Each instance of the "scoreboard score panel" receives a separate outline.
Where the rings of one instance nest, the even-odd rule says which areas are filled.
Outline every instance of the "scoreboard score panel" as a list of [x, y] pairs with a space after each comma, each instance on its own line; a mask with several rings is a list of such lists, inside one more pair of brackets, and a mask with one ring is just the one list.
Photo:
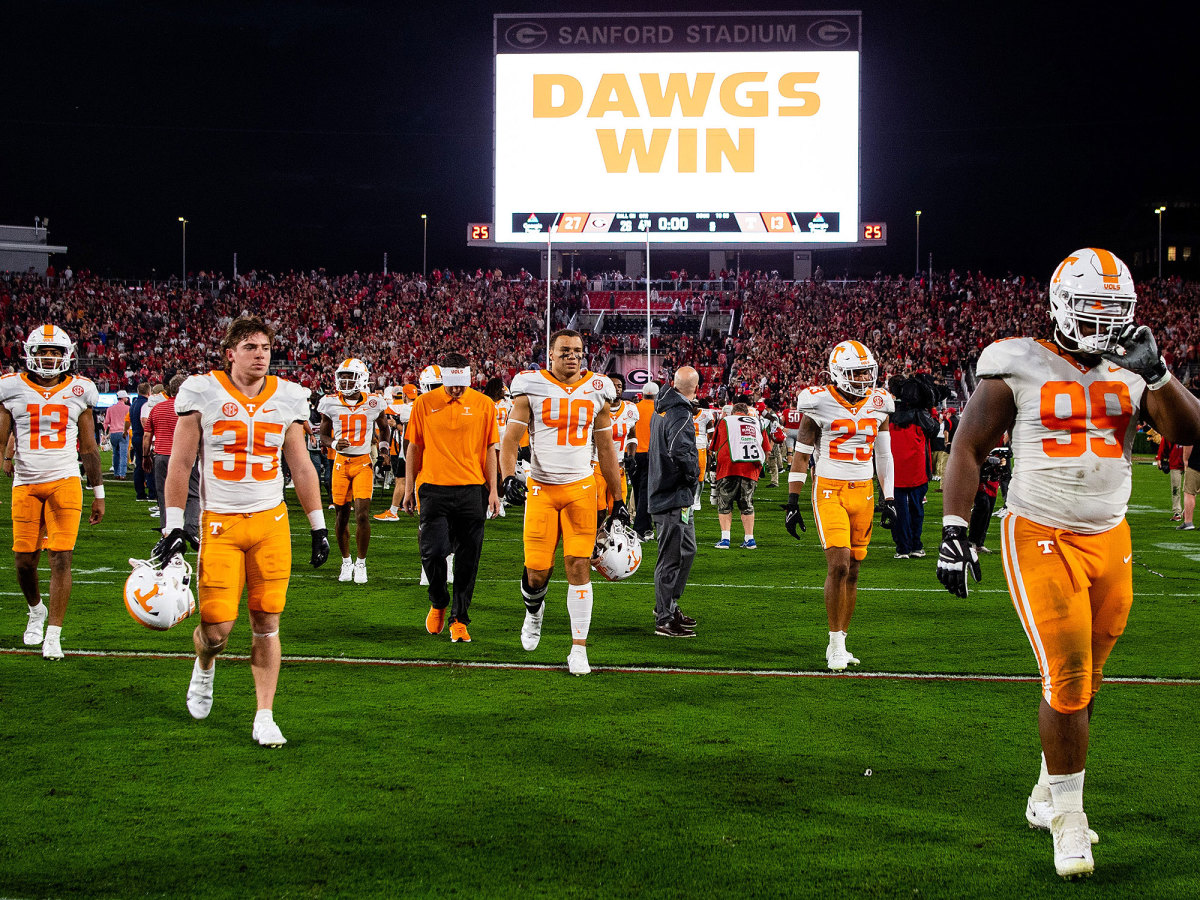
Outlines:
[[496, 57], [494, 240], [499, 244], [541, 243], [550, 237], [563, 243], [630, 244], [653, 234], [657, 243], [725, 245], [816, 244], [854, 245], [862, 241], [859, 219], [859, 51], [855, 48], [824, 52], [781, 50], [702, 52], [557, 52], [499, 53]]
[[555, 241], [579, 237], [603, 239], [612, 236], [625, 240], [634, 240], [649, 234], [668, 237], [679, 236], [688, 239], [707, 238], [712, 235], [724, 239], [749, 235], [764, 236], [779, 235], [797, 239], [841, 231], [841, 213], [824, 213], [817, 211], [743, 211], [606, 212], [516, 212], [511, 215], [511, 230], [544, 240], [548, 233]]

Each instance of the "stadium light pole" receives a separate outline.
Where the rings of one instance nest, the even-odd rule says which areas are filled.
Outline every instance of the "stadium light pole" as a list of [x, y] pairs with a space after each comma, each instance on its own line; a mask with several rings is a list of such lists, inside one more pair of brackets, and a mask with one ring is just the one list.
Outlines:
[[917, 210], [915, 213], [916, 219], [916, 262], [915, 271], [919, 272], [921, 268], [920, 259], [920, 222], [921, 210]]
[[546, 369], [550, 370], [550, 347], [552, 298], [551, 294], [552, 262], [552, 235], [553, 223], [547, 231], [547, 245], [546, 268], [545, 272], [547, 296], [546, 323]]
[[177, 219], [182, 225], [182, 277], [184, 289], [187, 287], [186, 262], [186, 227], [188, 220], [181, 216]]
[[1154, 210], [1158, 217], [1158, 277], [1161, 282], [1162, 276], [1162, 216], [1166, 209], [1166, 205], [1162, 205]]
[[646, 345], [647, 367], [647, 381], [652, 380], [651, 336], [650, 263], [650, 231], [648, 227], [646, 231], [645, 269], [646, 287]]
[[423, 223], [423, 280], [427, 275], [427, 214], [421, 214], [421, 219]]

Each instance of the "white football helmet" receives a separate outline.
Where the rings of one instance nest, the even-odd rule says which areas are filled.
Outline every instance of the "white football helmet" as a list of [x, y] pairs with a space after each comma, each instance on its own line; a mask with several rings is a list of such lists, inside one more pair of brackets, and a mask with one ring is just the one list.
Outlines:
[[1133, 323], [1136, 303], [1136, 293], [1132, 276], [1124, 262], [1107, 250], [1096, 248], [1084, 248], [1073, 253], [1060, 263], [1052, 276], [1049, 289], [1050, 310], [1059, 335], [1076, 345], [1064, 348], [1098, 354], [1115, 348], [1117, 338], [1126, 326]]
[[192, 575], [192, 567], [180, 556], [175, 556], [166, 567], [159, 569], [149, 561], [133, 559], [128, 560], [133, 569], [125, 584], [124, 591], [125, 606], [133, 618], [145, 627], [164, 632], [195, 612], [195, 598], [189, 586]]
[[634, 574], [638, 569], [642, 560], [640, 541], [634, 530], [615, 518], [607, 528], [602, 527], [598, 530], [596, 544], [593, 553], [593, 567], [610, 582], [623, 580]]
[[865, 397], [875, 388], [878, 375], [878, 365], [871, 351], [859, 341], [849, 340], [837, 344], [831, 354], [829, 361], [829, 373], [835, 385], [840, 391], [855, 397]]
[[[57, 326], [47, 324], [38, 326], [30, 332], [24, 343], [25, 363], [27, 369], [37, 375], [48, 378], [65, 373], [71, 368], [75, 358], [76, 346], [65, 331]], [[43, 353], [45, 349], [59, 350], [62, 356]]]
[[367, 393], [370, 385], [370, 379], [368, 367], [362, 360], [355, 358], [348, 358], [339, 365], [335, 372], [335, 387], [338, 392], [347, 394], [358, 393]]
[[420, 393], [425, 393], [442, 386], [443, 382], [440, 366], [436, 365], [429, 365], [422, 370], [419, 376]]

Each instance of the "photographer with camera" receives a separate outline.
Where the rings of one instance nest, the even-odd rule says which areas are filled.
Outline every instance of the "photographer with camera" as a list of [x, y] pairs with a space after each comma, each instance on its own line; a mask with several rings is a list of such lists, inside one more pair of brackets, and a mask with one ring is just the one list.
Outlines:
[[986, 458], [981, 468], [979, 485], [975, 498], [968, 529], [968, 539], [977, 554], [990, 554], [984, 543], [986, 539], [1002, 478], [1009, 470], [1009, 462], [1012, 457], [1011, 448], [1006, 446], [993, 449]]

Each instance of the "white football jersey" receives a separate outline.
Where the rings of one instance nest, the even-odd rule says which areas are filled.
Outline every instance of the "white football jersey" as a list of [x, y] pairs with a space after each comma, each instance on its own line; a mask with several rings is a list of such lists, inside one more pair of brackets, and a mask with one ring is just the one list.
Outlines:
[[580, 379], [569, 386], [559, 382], [548, 370], [533, 370], [518, 373], [509, 389], [513, 397], [527, 396], [532, 414], [529, 430], [533, 479], [544, 484], [566, 484], [592, 476], [592, 466], [594, 422], [597, 413], [615, 397], [615, 387], [607, 377], [585, 370]]
[[807, 388], [799, 393], [796, 407], [798, 411], [812, 419], [821, 429], [815, 473], [818, 477], [849, 481], [864, 481], [873, 478], [873, 445], [879, 432], [895, 409], [895, 400], [889, 392], [881, 388], [875, 388], [865, 397], [854, 403], [831, 385]]
[[507, 424], [508, 418], [511, 413], [513, 404], [511, 399], [503, 398], [495, 402], [495, 413], [500, 439], [503, 440]]
[[374, 437], [376, 420], [386, 411], [388, 405], [382, 396], [373, 393], [363, 394], [357, 403], [351, 402], [341, 393], [331, 393], [323, 396], [318, 403], [318, 412], [331, 420], [332, 436], [335, 444], [343, 438], [349, 441], [349, 446], [339, 452], [346, 456], [357, 456], [369, 454]]
[[709, 447], [710, 440], [709, 425], [715, 426], [716, 421], [721, 417], [719, 411], [711, 408], [702, 408], [692, 416], [695, 428], [696, 443], [697, 449], [705, 449]]
[[61, 382], [48, 388], [41, 388], [25, 373], [0, 376], [0, 404], [11, 414], [16, 445], [14, 464], [14, 485], [39, 484], [66, 478], [79, 477], [77, 445], [79, 433], [78, 418], [86, 408], [94, 408], [99, 401], [98, 392], [93, 382], [83, 377], [66, 375]]
[[1146, 388], [1143, 380], [1127, 370], [1103, 361], [1088, 370], [1051, 342], [1027, 338], [1013, 338], [992, 343], [982, 352], [977, 365], [977, 376], [1001, 378], [1013, 392], [1017, 413], [1011, 436], [1015, 467], [1005, 504], [1011, 511], [1043, 525], [1081, 533], [1099, 533], [1114, 527], [1124, 519], [1131, 491], [1131, 451]]
[[392, 452], [400, 459], [405, 459], [405, 437], [412, 410], [412, 403], [405, 400], [401, 397], [397, 397], [386, 407], [386, 412], [396, 418], [397, 425], [392, 434], [391, 442], [392, 446]]
[[194, 413], [201, 417], [201, 501], [204, 509], [218, 513], [253, 513], [275, 508], [283, 499], [283, 479], [280, 454], [287, 428], [294, 422], [306, 423], [310, 415], [309, 390], [297, 384], [268, 375], [263, 390], [255, 397], [249, 398], [234, 386], [224, 371], [213, 371], [207, 374], [191, 376], [182, 384], [174, 407], [179, 415]]
[[[612, 433], [617, 455], [619, 468], [624, 465], [623, 455], [627, 446], [636, 447], [635, 427], [640, 418], [640, 414], [635, 405], [623, 401], [615, 411], [610, 407], [610, 415], [612, 423]], [[593, 446], [592, 461], [596, 462], [598, 458]]]

